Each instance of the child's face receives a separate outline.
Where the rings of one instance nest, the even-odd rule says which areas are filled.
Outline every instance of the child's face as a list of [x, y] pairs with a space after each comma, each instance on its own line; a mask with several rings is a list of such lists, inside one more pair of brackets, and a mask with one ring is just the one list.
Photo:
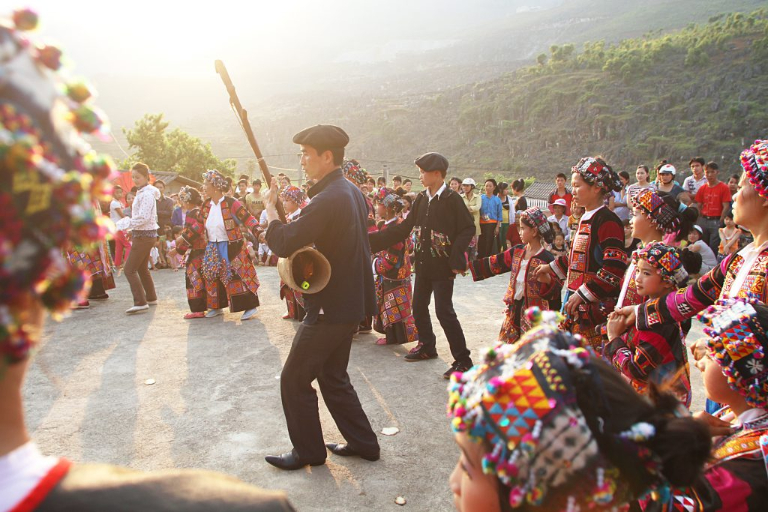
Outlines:
[[560, 205], [554, 205], [553, 210], [554, 210], [554, 214], [559, 218], [563, 216], [565, 212], [565, 207], [564, 207]]
[[639, 259], [637, 266], [636, 278], [637, 292], [641, 295], [656, 298], [671, 289], [671, 285], [662, 280], [658, 270], [651, 265], [644, 259]]
[[693, 229], [688, 235], [688, 242], [692, 244], [696, 242], [701, 238], [700, 234], [697, 230]]
[[725, 217], [724, 219], [724, 223], [726, 227], [731, 228], [735, 227], [735, 225], [734, 221], [732, 217]]
[[449, 481], [456, 509], [461, 512], [494, 512], [502, 510], [499, 503], [498, 482], [494, 476], [483, 473], [482, 468], [482, 459], [483, 453], [481, 444], [471, 441], [465, 433], [455, 434], [455, 440], [461, 449], [461, 454], [456, 466], [450, 476]]
[[386, 218], [387, 214], [387, 210], [385, 206], [381, 203], [377, 203], [377, 213], [380, 218]]
[[563, 247], [564, 245], [564, 236], [559, 234], [555, 236], [554, 241], [554, 245], [558, 247]]
[[537, 230], [527, 225], [521, 221], [519, 231], [522, 242], [527, 244], [533, 241], [537, 238]]
[[634, 208], [633, 211], [634, 215], [631, 221], [631, 236], [640, 240], [646, 240], [646, 238], [655, 228], [651, 221], [648, 219], [643, 210], [639, 208]]

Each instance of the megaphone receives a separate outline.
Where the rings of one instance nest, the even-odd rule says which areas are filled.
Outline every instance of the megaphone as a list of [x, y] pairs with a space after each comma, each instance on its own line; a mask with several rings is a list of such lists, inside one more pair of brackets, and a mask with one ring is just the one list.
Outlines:
[[321, 291], [328, 284], [331, 274], [331, 266], [326, 257], [315, 248], [307, 246], [297, 250], [287, 258], [279, 258], [277, 265], [278, 273], [283, 281], [289, 288], [304, 294], [312, 294]]

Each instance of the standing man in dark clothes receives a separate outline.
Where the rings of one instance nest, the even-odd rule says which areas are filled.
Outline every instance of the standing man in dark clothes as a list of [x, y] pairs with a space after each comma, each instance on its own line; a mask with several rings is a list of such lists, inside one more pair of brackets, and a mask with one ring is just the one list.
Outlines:
[[415, 237], [415, 280], [413, 302], [413, 316], [419, 334], [420, 344], [404, 357], [411, 362], [437, 358], [436, 341], [429, 313], [430, 296], [434, 293], [436, 314], [448, 340], [454, 361], [450, 368], [443, 374], [446, 379], [454, 372], [466, 372], [473, 364], [460, 323], [453, 307], [452, 298], [456, 274], [467, 271], [466, 249], [475, 233], [474, 222], [460, 195], [446, 186], [445, 179], [448, 166], [448, 159], [437, 153], [427, 153], [414, 161], [419, 169], [421, 183], [426, 188], [417, 197], [409, 214], [402, 223], [383, 231], [369, 234], [370, 245], [374, 254], [406, 238], [413, 230]]
[[[318, 293], [304, 295], [306, 315], [295, 336], [281, 375], [281, 397], [293, 450], [281, 455], [266, 457], [267, 462], [281, 469], [294, 470], [309, 465], [322, 465], [326, 458], [326, 447], [334, 454], [342, 456], [357, 455], [369, 461], [379, 460], [379, 443], [347, 374], [352, 337], [363, 318], [374, 314], [376, 305], [370, 250], [367, 235], [367, 206], [362, 192], [343, 177], [341, 166], [348, 137], [342, 129], [328, 125], [318, 125], [301, 131], [293, 137], [293, 142], [301, 146], [301, 164], [308, 177], [318, 182], [307, 193], [312, 200], [290, 224], [281, 224], [275, 206], [278, 188], [277, 181], [273, 179], [265, 204], [268, 226], [266, 241], [271, 250], [278, 256], [287, 257], [300, 248], [313, 244], [328, 260], [331, 266], [331, 277], [326, 287]], [[325, 402], [347, 444], [324, 443], [320, 421], [316, 393], [312, 383], [316, 378]]]
[[166, 226], [171, 226], [171, 220], [174, 208], [174, 201], [170, 198], [164, 195], [165, 189], [165, 183], [161, 180], [155, 180], [154, 185], [160, 193], [160, 197], [157, 201], [158, 233], [161, 237], [164, 235]]

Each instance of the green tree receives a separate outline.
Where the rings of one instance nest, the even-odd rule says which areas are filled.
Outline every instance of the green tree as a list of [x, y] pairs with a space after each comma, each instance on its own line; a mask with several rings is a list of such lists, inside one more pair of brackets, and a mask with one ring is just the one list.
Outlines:
[[143, 118], [136, 121], [132, 129], [123, 130], [133, 154], [122, 162], [121, 167], [127, 168], [139, 161], [146, 163], [152, 170], [178, 173], [192, 179], [199, 181], [202, 173], [209, 169], [216, 169], [233, 177], [237, 163], [233, 159], [221, 160], [214, 155], [209, 143], [205, 143], [178, 128], [168, 132], [169, 123], [163, 119], [164, 114], [146, 114]]

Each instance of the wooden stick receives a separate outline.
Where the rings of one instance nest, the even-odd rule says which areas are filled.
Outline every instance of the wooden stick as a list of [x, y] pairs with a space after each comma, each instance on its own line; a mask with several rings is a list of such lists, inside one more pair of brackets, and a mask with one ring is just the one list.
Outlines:
[[[230, 105], [234, 108], [251, 147], [255, 155], [265, 181], [265, 186], [269, 189], [271, 186], [272, 176], [263, 157], [248, 119], [247, 111], [242, 106], [238, 97], [234, 86], [230, 78], [224, 63], [220, 60], [215, 60], [215, 70], [220, 75], [229, 94]], [[276, 203], [276, 208], [280, 219], [283, 223], [287, 223], [283, 206], [278, 196]]]

